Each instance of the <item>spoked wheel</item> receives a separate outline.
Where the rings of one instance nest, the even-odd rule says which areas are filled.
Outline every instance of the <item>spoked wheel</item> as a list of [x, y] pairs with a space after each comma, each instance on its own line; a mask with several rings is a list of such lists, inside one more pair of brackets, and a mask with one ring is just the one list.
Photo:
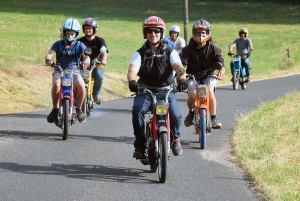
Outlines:
[[159, 137], [158, 148], [158, 170], [159, 182], [161, 183], [165, 183], [167, 174], [168, 151], [167, 142], [167, 133], [160, 133]]
[[240, 76], [238, 72], [236, 70], [233, 74], [233, 89], [236, 90], [238, 89], [239, 82], [239, 78]]
[[200, 149], [204, 149], [206, 146], [206, 129], [207, 131], [206, 126], [206, 111], [203, 107], [201, 110], [200, 108], [200, 134], [199, 139], [200, 145]]
[[68, 136], [69, 124], [70, 109], [69, 104], [69, 99], [65, 99], [67, 98], [63, 99], [63, 140], [66, 140]]

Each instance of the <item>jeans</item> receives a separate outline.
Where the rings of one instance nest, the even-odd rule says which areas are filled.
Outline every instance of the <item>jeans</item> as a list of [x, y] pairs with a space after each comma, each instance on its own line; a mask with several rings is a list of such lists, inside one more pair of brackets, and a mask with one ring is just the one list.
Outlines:
[[[149, 94], [143, 93], [138, 93], [134, 100], [132, 111], [132, 121], [134, 132], [134, 134], [136, 138], [134, 143], [134, 147], [145, 148], [145, 120], [144, 122], [145, 115], [152, 107], [152, 99]], [[175, 95], [175, 94], [171, 93], [168, 98], [169, 104], [170, 118], [171, 138], [175, 139], [180, 137], [180, 133], [179, 130], [181, 123], [182, 118], [179, 109]], [[173, 135], [174, 137], [171, 136]]]
[[[241, 66], [244, 67], [245, 67], [246, 76], [250, 76], [250, 57], [248, 57], [244, 59], [241, 59]], [[233, 73], [234, 61], [232, 60], [230, 64], [231, 69], [231, 73], [233, 76]]]
[[103, 84], [104, 76], [104, 71], [103, 67], [102, 69], [95, 68], [92, 73], [92, 77], [94, 78], [94, 82], [93, 95], [94, 97], [98, 97], [100, 96], [100, 92]]

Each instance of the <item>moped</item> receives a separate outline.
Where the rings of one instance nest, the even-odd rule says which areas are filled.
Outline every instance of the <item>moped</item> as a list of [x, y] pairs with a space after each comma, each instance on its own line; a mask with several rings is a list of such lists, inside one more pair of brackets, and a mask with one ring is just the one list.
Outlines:
[[236, 90], [237, 90], [239, 85], [241, 85], [241, 87], [244, 91], [246, 89], [248, 82], [247, 78], [246, 73], [245, 67], [241, 65], [241, 61], [243, 56], [246, 56], [244, 55], [239, 55], [232, 54], [228, 55], [232, 58], [232, 56], [234, 57], [233, 60], [234, 64], [233, 69], [233, 76], [232, 80], [233, 84], [233, 89]]
[[93, 90], [94, 86], [94, 79], [92, 76], [93, 71], [95, 68], [102, 69], [103, 65], [102, 61], [99, 60], [100, 56], [103, 52], [107, 50], [108, 49], [104, 46], [103, 45], [100, 49], [100, 53], [97, 57], [97, 58], [92, 61], [91, 64], [90, 68], [86, 69], [87, 70], [82, 70], [82, 76], [84, 80], [85, 84], [85, 96], [82, 108], [83, 113], [87, 115], [87, 116], [91, 116], [90, 115], [93, 110], [94, 106]]
[[[146, 121], [145, 131], [146, 143], [146, 155], [144, 159], [140, 159], [144, 165], [150, 165], [150, 171], [154, 173], [158, 170], [159, 183], [165, 183], [167, 175], [168, 160], [170, 156], [171, 138], [170, 130], [169, 107], [168, 98], [171, 92], [176, 92], [178, 86], [173, 83], [169, 88], [165, 89], [157, 89], [158, 93], [154, 93], [150, 90], [146, 88], [140, 88], [138, 93], [147, 93], [152, 99], [152, 107], [151, 114], [146, 115], [145, 121]], [[176, 80], [178, 76], [184, 74], [186, 69], [180, 68], [174, 80]]]
[[[209, 85], [202, 84], [198, 84], [196, 80], [195, 76], [202, 77], [199, 75], [188, 74], [186, 75], [188, 78], [192, 78], [193, 81], [196, 85], [196, 91], [195, 112], [194, 116], [193, 123], [195, 130], [194, 134], [197, 134], [199, 137], [200, 149], [205, 149], [206, 145], [206, 136], [210, 135], [211, 131], [210, 107], [209, 102], [210, 104], [210, 94]], [[214, 66], [213, 71], [207, 76], [214, 79], [219, 79], [216, 74], [214, 74], [215, 69], [216, 70], [220, 70], [221, 69], [223, 65], [221, 63], [217, 62]]]
[[[61, 73], [60, 79], [61, 79], [60, 95], [59, 100], [59, 105], [57, 118], [54, 122], [57, 127], [62, 128], [62, 134], [63, 140], [67, 140], [67, 139], [69, 132], [69, 126], [74, 125], [77, 119], [76, 110], [77, 109], [73, 107], [74, 102], [73, 79], [73, 75], [74, 71], [79, 71], [79, 69], [78, 68], [72, 69], [62, 69], [59, 63], [53, 62], [50, 66], [57, 70]], [[87, 55], [91, 55], [91, 49], [89, 48], [85, 48], [87, 49], [83, 52]]]

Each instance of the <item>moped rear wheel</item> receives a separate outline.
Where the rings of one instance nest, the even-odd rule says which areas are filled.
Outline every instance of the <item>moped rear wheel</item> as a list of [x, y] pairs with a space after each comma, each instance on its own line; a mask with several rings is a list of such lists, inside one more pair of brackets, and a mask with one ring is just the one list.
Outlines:
[[69, 99], [66, 99], [66, 97], [63, 101], [63, 140], [66, 140], [68, 136], [69, 126], [69, 120], [70, 112]]
[[200, 132], [199, 139], [200, 145], [200, 149], [204, 149], [206, 146], [206, 132], [207, 128], [206, 121], [207, 123], [206, 118], [206, 111], [203, 107], [201, 110], [200, 108]]
[[239, 83], [239, 78], [240, 76], [238, 72], [236, 70], [233, 74], [233, 81], [232, 79], [233, 83], [233, 89], [236, 90], [238, 89]]
[[85, 97], [83, 102], [82, 109], [83, 114], [87, 115], [85, 114], [87, 114], [88, 106], [88, 99], [87, 88], [85, 88]]
[[158, 151], [158, 170], [159, 182], [161, 183], [165, 183], [167, 175], [168, 150], [167, 141], [167, 133], [161, 133], [159, 134]]

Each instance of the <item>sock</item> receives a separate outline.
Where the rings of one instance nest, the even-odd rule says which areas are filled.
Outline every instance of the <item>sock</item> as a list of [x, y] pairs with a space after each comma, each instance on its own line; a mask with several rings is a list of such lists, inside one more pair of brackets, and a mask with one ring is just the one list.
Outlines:
[[216, 115], [211, 115], [211, 120], [215, 119], [216, 117]]

